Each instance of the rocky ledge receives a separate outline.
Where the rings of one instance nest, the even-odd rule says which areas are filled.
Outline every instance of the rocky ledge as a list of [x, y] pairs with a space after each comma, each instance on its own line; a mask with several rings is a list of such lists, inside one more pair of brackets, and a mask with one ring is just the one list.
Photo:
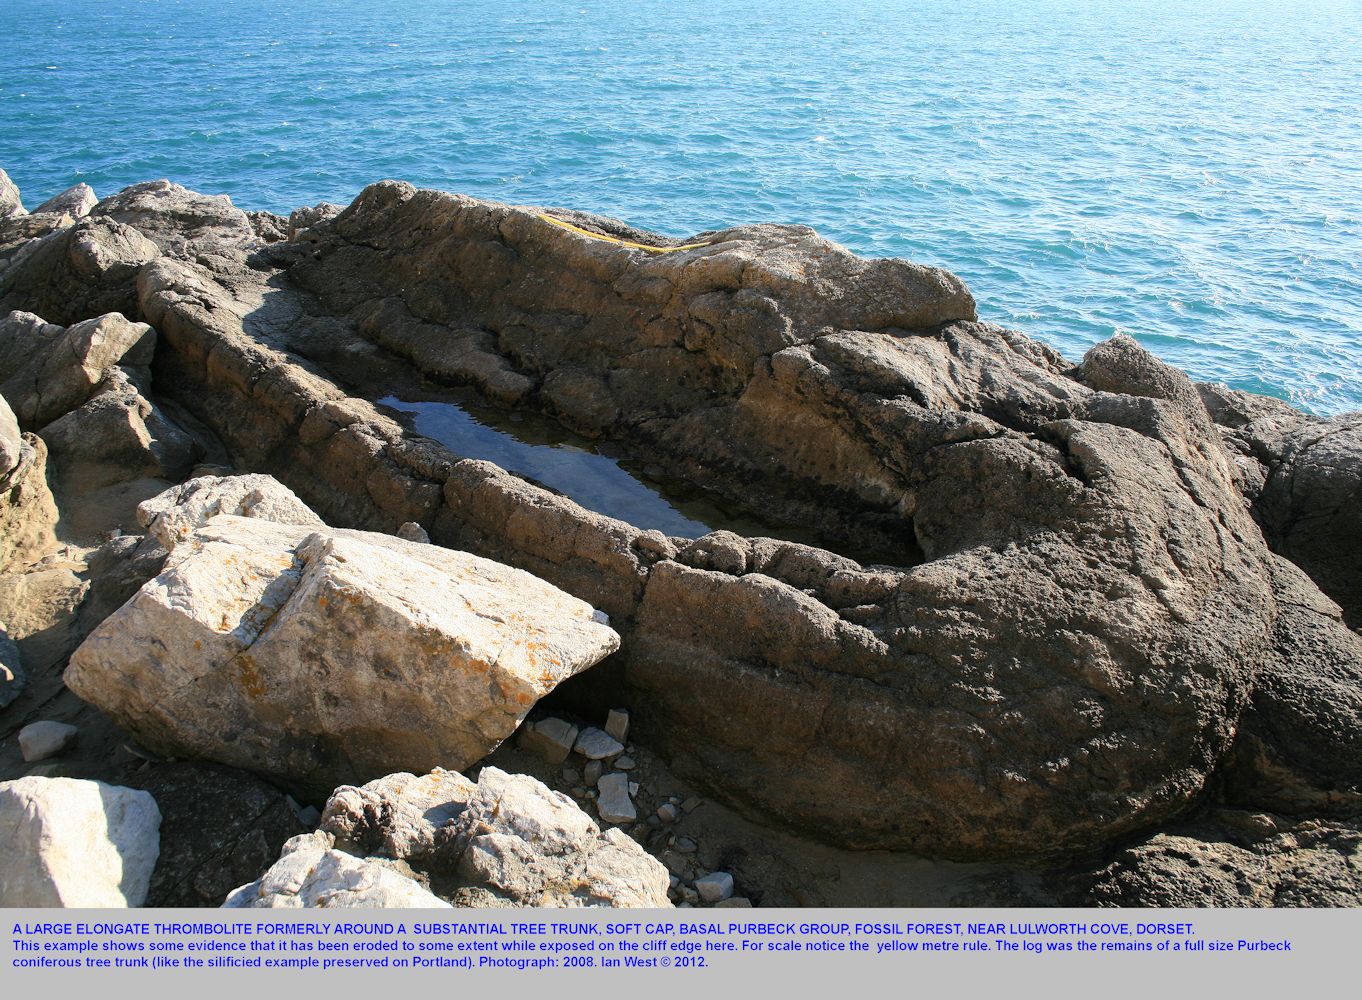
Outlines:
[[[77, 777], [154, 779], [167, 767], [202, 768], [201, 788], [240, 782], [260, 790], [263, 828], [246, 821], [225, 850], [254, 879], [327, 798], [426, 795], [423, 774], [463, 781], [437, 855], [413, 860], [382, 836], [321, 825], [232, 901], [278, 903], [410, 898], [404, 879], [445, 899], [650, 904], [655, 888], [630, 896], [607, 887], [629, 849], [611, 827], [658, 851], [674, 848], [681, 795], [640, 819], [626, 762], [647, 752], [683, 781], [747, 818], [840, 849], [878, 849], [1042, 873], [1052, 901], [1222, 901], [1224, 886], [1157, 874], [1203, 850], [1256, 859], [1242, 902], [1362, 899], [1356, 835], [1362, 792], [1362, 417], [1315, 418], [1270, 399], [1194, 382], [1122, 336], [1097, 345], [1076, 365], [1023, 334], [979, 321], [970, 291], [953, 274], [899, 260], [861, 260], [802, 226], [749, 226], [672, 240], [578, 211], [518, 208], [382, 181], [345, 208], [320, 204], [282, 219], [157, 180], [100, 200], [73, 188], [30, 216], [5, 177], [0, 223], [0, 518], [5, 522], [0, 608], [10, 636], [0, 643], [0, 735], [35, 721], [82, 722], [134, 756]], [[536, 481], [429, 439], [386, 404], [398, 389], [438, 395], [457, 386], [491, 411], [548, 422], [770, 530], [671, 535], [591, 510]], [[566, 825], [551, 863], [530, 857], [543, 817], [495, 833], [495, 851], [462, 828], [477, 770], [486, 786]], [[1223, 843], [1221, 817], [1243, 813], [1273, 831], [1309, 829], [1313, 862], [1290, 893], [1262, 884], [1290, 865], [1288, 833]], [[522, 745], [564, 770], [569, 798], [481, 764], [520, 725]], [[162, 840], [197, 810], [181, 780], [161, 798]], [[636, 749], [606, 732], [564, 734], [625, 704]], [[177, 854], [179, 894], [205, 862]], [[705, 901], [696, 869], [671, 897]], [[6, 749], [0, 778], [31, 773]], [[532, 888], [516, 867], [560, 873]]]

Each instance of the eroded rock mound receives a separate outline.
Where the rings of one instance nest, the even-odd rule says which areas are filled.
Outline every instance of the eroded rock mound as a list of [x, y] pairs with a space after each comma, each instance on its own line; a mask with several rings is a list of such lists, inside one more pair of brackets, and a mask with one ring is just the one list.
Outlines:
[[378, 535], [282, 524], [222, 515], [177, 544], [161, 574], [90, 635], [72, 657], [64, 679], [69, 688], [116, 719], [151, 747], [172, 754], [199, 756], [267, 774], [286, 785], [320, 797], [344, 781], [362, 780], [399, 768], [465, 767], [484, 756], [514, 730], [536, 701], [563, 680], [617, 649], [618, 635], [594, 619], [592, 607], [520, 571], [461, 553]]
[[483, 768], [476, 784], [456, 773], [439, 771], [426, 775], [394, 774], [361, 787], [338, 787], [324, 810], [321, 829], [334, 836], [338, 846], [357, 852], [401, 861], [426, 874], [439, 891], [465, 906], [550, 906], [669, 907], [667, 870], [619, 829], [604, 831], [569, 798], [526, 775], [509, 774], [491, 766]]

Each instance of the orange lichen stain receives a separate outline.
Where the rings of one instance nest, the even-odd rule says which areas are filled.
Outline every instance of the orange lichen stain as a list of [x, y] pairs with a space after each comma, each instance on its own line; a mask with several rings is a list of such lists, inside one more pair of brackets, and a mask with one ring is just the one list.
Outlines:
[[527, 705], [535, 700], [530, 694], [523, 692], [516, 692], [515, 699], [519, 704]]
[[318, 602], [319, 606], [323, 608], [327, 607], [329, 603], [328, 599], [324, 596], [318, 598]]
[[259, 698], [265, 694], [265, 685], [252, 656], [242, 653], [237, 660], [241, 688], [248, 697]]
[[202, 650], [202, 644], [201, 640], [196, 639], [193, 643], [195, 650]]

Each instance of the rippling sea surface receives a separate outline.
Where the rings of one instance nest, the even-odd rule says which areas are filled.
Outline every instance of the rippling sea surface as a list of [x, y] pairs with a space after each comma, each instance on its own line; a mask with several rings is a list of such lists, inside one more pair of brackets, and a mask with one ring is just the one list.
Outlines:
[[1362, 4], [1354, 0], [1124, 0], [881, 0], [538, 0], [367, 0], [0, 0], [7, 66], [0, 76], [0, 162], [34, 204], [80, 180], [103, 194], [162, 175], [203, 191], [229, 193], [240, 207], [282, 211], [321, 200], [349, 202], [366, 183], [387, 177], [503, 201], [584, 208], [677, 236], [748, 221], [803, 222], [863, 254], [901, 256], [946, 267], [967, 279], [985, 318], [1019, 328], [1076, 358], [1092, 343], [1123, 330], [1198, 377], [1276, 395], [1323, 414], [1362, 407]]

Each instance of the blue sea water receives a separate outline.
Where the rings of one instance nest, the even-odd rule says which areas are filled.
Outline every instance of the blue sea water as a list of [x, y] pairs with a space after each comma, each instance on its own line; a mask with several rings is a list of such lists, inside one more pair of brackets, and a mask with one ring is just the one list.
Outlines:
[[1195, 376], [1284, 397], [1323, 414], [1362, 407], [1362, 4], [1354, 0], [687, 0], [0, 0], [6, 67], [0, 75], [0, 161], [33, 204], [80, 180], [102, 193], [162, 175], [203, 191], [229, 193], [239, 206], [283, 211], [320, 200], [347, 202], [367, 183], [385, 176], [499, 200], [590, 209], [675, 235], [750, 221], [804, 222], [862, 254], [902, 256], [947, 267], [967, 279], [986, 318], [1019, 328], [1077, 358], [1090, 344], [1123, 330]]

